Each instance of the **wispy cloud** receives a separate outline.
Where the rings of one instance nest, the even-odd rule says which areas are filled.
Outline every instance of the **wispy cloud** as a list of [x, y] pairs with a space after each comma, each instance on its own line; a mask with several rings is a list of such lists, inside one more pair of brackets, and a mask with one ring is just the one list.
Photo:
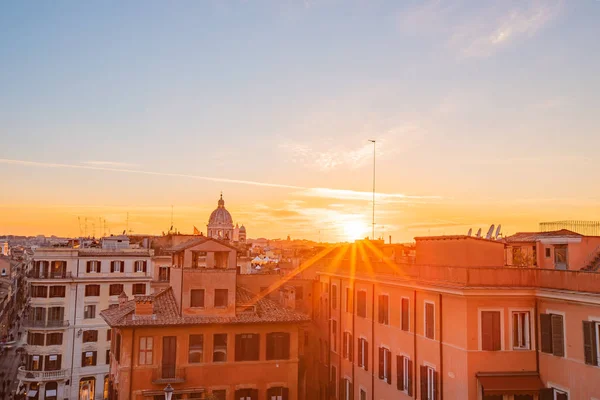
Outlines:
[[454, 3], [450, 5], [440, 0], [429, 0], [400, 14], [400, 26], [405, 33], [418, 34], [430, 34], [443, 35], [449, 38], [445, 44], [463, 57], [486, 57], [513, 42], [531, 37], [555, 19], [563, 8], [564, 0], [526, 0], [514, 3], [504, 2], [499, 3], [481, 2], [477, 5], [470, 3], [468, 8], [464, 2]]
[[[323, 188], [311, 188], [295, 193], [302, 196], [344, 200], [351, 200], [372, 201], [373, 196], [373, 192]], [[409, 195], [398, 193], [387, 193], [375, 192], [375, 202], [400, 202], [408, 200], [426, 200], [441, 199], [441, 196], [427, 196]]]
[[132, 168], [139, 167], [139, 164], [127, 163], [122, 162], [106, 161], [86, 161], [82, 163], [84, 164], [93, 166], [114, 167], [128, 167]]

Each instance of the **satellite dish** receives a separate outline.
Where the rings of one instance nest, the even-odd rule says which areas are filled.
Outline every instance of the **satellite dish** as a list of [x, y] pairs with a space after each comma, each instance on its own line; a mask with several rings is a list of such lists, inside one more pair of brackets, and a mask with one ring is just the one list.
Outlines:
[[480, 227], [477, 232], [476, 237], [480, 238], [481, 236], [481, 231], [482, 231]]
[[494, 231], [494, 226], [495, 228], [494, 224], [492, 224], [489, 229], [486, 235], [486, 239], [488, 239], [488, 240], [492, 238], [492, 235]]
[[467, 236], [471, 236], [472, 234], [472, 228], [470, 228], [467, 234]]
[[499, 224], [496, 230], [495, 236], [496, 240], [500, 235], [501, 228], [501, 224]]

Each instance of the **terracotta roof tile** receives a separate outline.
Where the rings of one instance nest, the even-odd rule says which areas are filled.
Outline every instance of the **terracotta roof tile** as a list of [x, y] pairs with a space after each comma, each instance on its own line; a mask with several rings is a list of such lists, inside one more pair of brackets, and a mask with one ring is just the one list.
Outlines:
[[557, 231], [541, 232], [519, 232], [513, 235], [506, 237], [505, 241], [509, 243], [518, 242], [534, 242], [540, 240], [544, 238], [556, 237], [579, 238], [584, 236], [580, 234], [566, 229], [562, 229]]

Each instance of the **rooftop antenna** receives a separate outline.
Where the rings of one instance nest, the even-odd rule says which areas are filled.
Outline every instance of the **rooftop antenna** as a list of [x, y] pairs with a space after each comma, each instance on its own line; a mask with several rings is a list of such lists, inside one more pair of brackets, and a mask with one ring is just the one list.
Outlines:
[[494, 224], [492, 224], [489, 229], [486, 235], [486, 239], [488, 239], [488, 240], [492, 238], [492, 235], [494, 231], [494, 226], [495, 228]]
[[[171, 205], [171, 221], [169, 233], [170, 232], [173, 230], [174, 223], [173, 225], [173, 205]], [[221, 195], [222, 197], [222, 192]]]
[[92, 237], [95, 238], [95, 222], [92, 222]]
[[471, 227], [468, 231], [467, 236], [471, 236], [472, 234], [472, 229]]
[[375, 240], [375, 178], [376, 168], [375, 170], [376, 162], [376, 140], [371, 140], [371, 139], [368, 141], [373, 143], [373, 193], [372, 214], [372, 240]]
[[129, 214], [127, 211], [126, 216], [126, 229], [124, 234], [125, 234], [129, 232]]
[[500, 234], [501, 230], [501, 224], [499, 224], [496, 230], [495, 234], [495, 238], [498, 239], [501, 233]]
[[480, 227], [477, 232], [476, 237], [481, 238], [481, 234], [482, 230]]
[[89, 218], [85, 217], [84, 222], [84, 236], [87, 237], [87, 219]]

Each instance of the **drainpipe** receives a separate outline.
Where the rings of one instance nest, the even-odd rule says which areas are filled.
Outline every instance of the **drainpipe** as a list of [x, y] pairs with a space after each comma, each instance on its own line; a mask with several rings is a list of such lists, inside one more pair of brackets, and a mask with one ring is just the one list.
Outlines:
[[129, 391], [130, 392], [129, 399], [133, 399], [134, 398], [132, 394], [133, 380], [133, 363], [135, 351], [134, 347], [135, 339], [135, 327], [133, 327], [132, 330], [131, 348], [130, 367]]
[[[72, 338], [72, 347], [71, 366], [70, 381], [69, 379], [70, 385], [70, 389], [71, 391], [74, 385], [73, 378], [74, 362], [75, 356], [74, 351], [75, 343], [76, 335], [75, 337], [76, 331], [76, 320], [77, 310], [78, 300], [77, 302], [78, 294], [78, 285], [75, 281], [75, 300], [73, 309], [74, 309], [73, 329]], [[79, 277], [79, 272], [80, 260], [78, 256], [77, 261], [77, 273], [76, 277]]]
[[375, 327], [375, 317], [374, 313], [375, 305], [375, 285], [373, 282], [372, 287], [372, 336], [371, 334], [372, 342], [372, 349], [371, 353], [372, 357], [372, 361], [371, 365], [372, 365], [371, 371], [372, 381], [372, 400], [375, 400], [375, 373], [374, 375], [375, 367], [375, 331], [374, 333]]
[[[417, 292], [418, 291], [414, 290], [413, 301], [413, 318], [414, 322], [413, 333], [413, 348], [414, 352], [413, 373], [413, 395], [416, 400], [417, 398], [417, 340], [417, 336], [416, 332], [417, 326]], [[409, 328], [410, 330], [410, 325]]]
[[440, 367], [440, 400], [443, 400], [444, 396], [443, 395], [443, 384], [444, 376], [443, 371], [444, 373], [443, 362], [443, 316], [442, 299], [442, 295], [440, 292], [439, 297], [439, 311], [440, 341], [439, 347]]

